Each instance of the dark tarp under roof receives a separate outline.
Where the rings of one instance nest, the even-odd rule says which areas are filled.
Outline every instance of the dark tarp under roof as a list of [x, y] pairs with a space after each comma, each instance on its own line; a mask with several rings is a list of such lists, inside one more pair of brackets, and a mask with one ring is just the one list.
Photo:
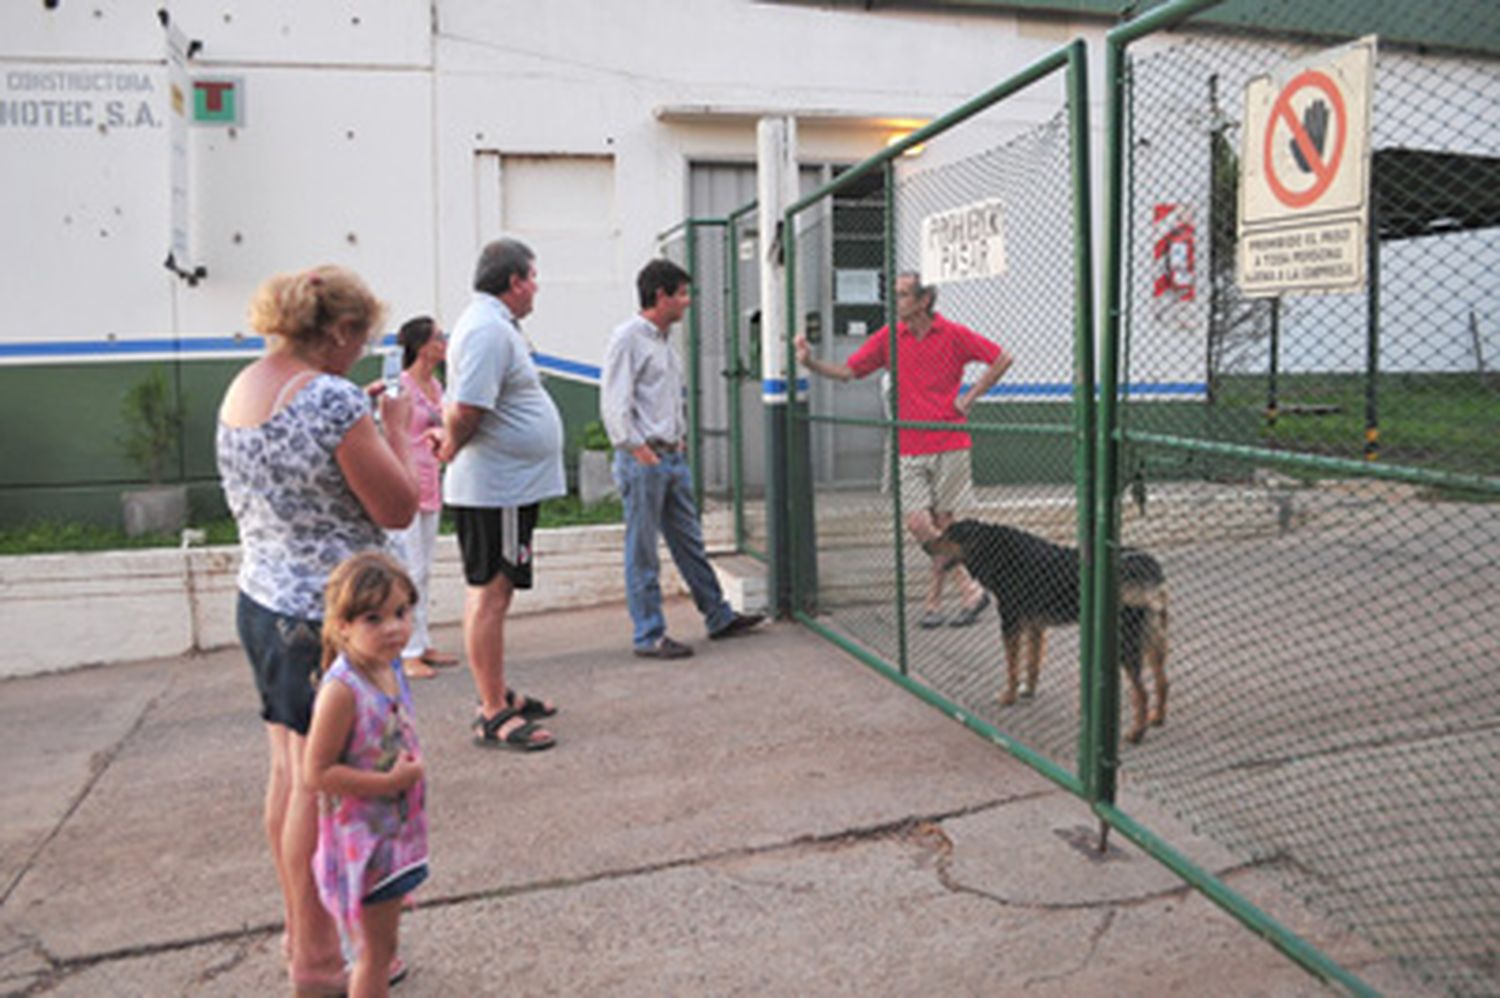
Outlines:
[[1381, 148], [1372, 152], [1372, 201], [1379, 237], [1385, 241], [1500, 226], [1500, 158], [1467, 154], [1398, 148]]

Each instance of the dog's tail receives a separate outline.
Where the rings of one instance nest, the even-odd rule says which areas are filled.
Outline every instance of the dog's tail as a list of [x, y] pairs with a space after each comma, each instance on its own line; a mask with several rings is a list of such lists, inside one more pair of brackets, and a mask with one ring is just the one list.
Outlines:
[[1169, 601], [1168, 589], [1163, 582], [1138, 582], [1124, 581], [1120, 591], [1120, 606], [1125, 607], [1138, 608], [1144, 610], [1165, 622], [1168, 613]]
[[1121, 583], [1120, 600], [1122, 611], [1131, 610], [1140, 612], [1139, 625], [1142, 629], [1142, 639], [1148, 648], [1161, 641], [1164, 645], [1169, 613], [1169, 594], [1161, 566], [1154, 557], [1145, 552], [1127, 548], [1122, 553], [1120, 564]]

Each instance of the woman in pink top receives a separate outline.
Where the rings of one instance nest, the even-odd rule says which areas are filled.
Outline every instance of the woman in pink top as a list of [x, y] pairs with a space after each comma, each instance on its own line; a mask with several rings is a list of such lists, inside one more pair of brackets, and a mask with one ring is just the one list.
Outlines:
[[404, 322], [396, 338], [403, 352], [402, 394], [411, 400], [410, 433], [411, 450], [420, 485], [419, 511], [409, 527], [399, 534], [403, 560], [417, 588], [418, 598], [414, 607], [412, 636], [402, 654], [404, 671], [409, 678], [427, 679], [438, 675], [432, 666], [457, 664], [457, 658], [434, 649], [429, 634], [430, 595], [429, 582], [441, 508], [440, 467], [431, 444], [432, 436], [441, 429], [443, 388], [434, 370], [446, 357], [446, 336], [431, 317], [421, 316]]

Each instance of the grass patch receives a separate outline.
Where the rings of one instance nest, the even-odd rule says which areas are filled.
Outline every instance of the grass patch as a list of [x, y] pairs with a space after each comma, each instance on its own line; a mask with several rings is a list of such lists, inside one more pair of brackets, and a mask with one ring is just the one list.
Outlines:
[[89, 524], [53, 522], [39, 522], [31, 524], [0, 529], [0, 555], [11, 555], [149, 548], [177, 546], [181, 539], [165, 534], [144, 535], [134, 538], [126, 537], [122, 530]]
[[570, 495], [544, 501], [539, 514], [539, 527], [558, 527], [618, 523], [623, 522], [623, 504], [618, 498], [610, 498], [591, 505], [584, 505], [577, 496]]
[[[67, 553], [173, 547], [181, 546], [181, 537], [170, 534], [151, 534], [130, 538], [117, 528], [91, 524], [44, 521], [0, 529], [0, 556], [54, 553]], [[618, 499], [611, 499], [586, 507], [573, 495], [543, 501], [537, 525], [542, 528], [623, 522], [622, 505]], [[227, 517], [194, 526], [204, 531], [206, 545], [232, 545], [238, 543], [237, 527], [233, 519]], [[442, 533], [452, 533], [452, 525], [445, 514], [440, 527]]]
[[[1432, 468], [1467, 474], [1491, 474], [1500, 464], [1500, 379], [1481, 380], [1473, 374], [1390, 374], [1377, 377], [1376, 407], [1379, 432], [1379, 455], [1382, 463]], [[1364, 376], [1340, 374], [1281, 375], [1278, 385], [1279, 416], [1273, 427], [1259, 420], [1259, 442], [1286, 450], [1358, 458], [1364, 453], [1366, 396]], [[1224, 377], [1218, 404], [1228, 409], [1263, 410], [1267, 401], [1264, 376]]]
[[[568, 495], [542, 501], [538, 516], [537, 529], [616, 523], [623, 522], [623, 509], [621, 501], [617, 498], [607, 499], [592, 505], [584, 505], [576, 495]], [[440, 521], [439, 534], [453, 534], [454, 527], [449, 513], [445, 510]]]

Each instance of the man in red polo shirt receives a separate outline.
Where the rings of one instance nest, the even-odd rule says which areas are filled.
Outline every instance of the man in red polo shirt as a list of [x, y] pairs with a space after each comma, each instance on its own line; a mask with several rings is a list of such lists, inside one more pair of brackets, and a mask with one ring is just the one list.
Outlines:
[[[935, 312], [936, 288], [921, 286], [917, 273], [900, 273], [896, 283], [898, 362], [898, 418], [903, 421], [952, 423], [961, 428], [972, 405], [1000, 379], [1012, 363], [1011, 355], [997, 344]], [[899, 434], [901, 497], [907, 528], [919, 543], [935, 538], [953, 521], [955, 512], [971, 503], [970, 436], [960, 428], [952, 430], [900, 429]], [[959, 566], [935, 560], [920, 625], [925, 628], [971, 625], [988, 605], [989, 595]], [[815, 358], [804, 335], [795, 337], [797, 359], [815, 373], [841, 381], [861, 378], [890, 366], [888, 326], [869, 336], [844, 365], [834, 364]], [[962, 599], [960, 609], [950, 618], [942, 611], [943, 580], [950, 569], [957, 570]], [[969, 391], [961, 391], [965, 367], [972, 362], [988, 365]]]

